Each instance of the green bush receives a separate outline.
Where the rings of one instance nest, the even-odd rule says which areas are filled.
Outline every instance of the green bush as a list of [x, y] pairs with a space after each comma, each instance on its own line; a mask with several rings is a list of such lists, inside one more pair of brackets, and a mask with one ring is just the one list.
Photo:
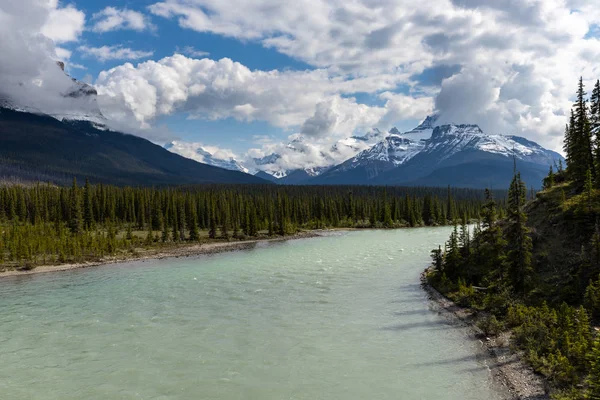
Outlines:
[[477, 325], [482, 331], [486, 336], [496, 336], [501, 333], [505, 326], [493, 315], [491, 315], [484, 318], [478, 321]]

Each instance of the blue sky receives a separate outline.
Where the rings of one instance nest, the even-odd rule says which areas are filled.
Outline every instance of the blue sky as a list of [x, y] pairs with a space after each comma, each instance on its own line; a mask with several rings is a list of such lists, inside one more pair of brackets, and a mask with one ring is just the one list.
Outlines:
[[[207, 145], [241, 159], [291, 151], [285, 144], [301, 135], [308, 147], [301, 154], [290, 153], [285, 162], [318, 166], [341, 161], [351, 153], [332, 154], [331, 148], [353, 135], [359, 135], [376, 128], [386, 131], [394, 126], [407, 131], [432, 112], [439, 113], [441, 123], [477, 123], [485, 132], [524, 136], [554, 150], [560, 150], [563, 130], [578, 76], [582, 76], [588, 88], [600, 75], [600, 68], [595, 60], [600, 59], [600, 12], [594, 0], [513, 0], [507, 3], [485, 0], [431, 0], [425, 3], [408, 0], [297, 0], [283, 3], [279, 0], [19, 0], [0, 5], [4, 23], [0, 32], [7, 39], [0, 44], [4, 56], [0, 62], [0, 83], [6, 87], [15, 82], [53, 80], [54, 73], [42, 70], [44, 56], [65, 61], [70, 74], [95, 86], [101, 111], [114, 125], [162, 144], [174, 139]], [[41, 33], [49, 42], [40, 42]], [[35, 106], [44, 108], [40, 99]]]
[[[305, 62], [251, 40], [241, 40], [216, 34], [180, 28], [177, 20], [162, 18], [150, 18], [153, 28], [141, 31], [122, 29], [101, 33], [90, 30], [83, 31], [79, 41], [61, 46], [73, 52], [67, 63], [86, 68], [70, 68], [69, 73], [77, 79], [93, 82], [102, 71], [116, 67], [127, 61], [135, 64], [149, 60], [159, 60], [190, 48], [200, 53], [207, 53], [199, 56], [217, 60], [227, 58], [240, 63], [252, 70], [307, 71], [317, 68]], [[252, 138], [256, 135], [271, 137], [275, 140], [283, 140], [296, 131], [295, 127], [283, 128], [274, 126], [265, 121], [240, 121], [230, 117], [217, 120], [190, 118], [184, 112], [171, 115], [159, 116], [152, 122], [158, 126], [167, 126], [176, 138], [187, 141], [195, 141], [217, 146], [225, 146], [241, 153], [253, 144]], [[112, 60], [101, 60], [76, 50], [83, 45], [90, 47], [120, 46], [154, 53], [150, 56], [131, 60], [116, 59]], [[78, 0], [73, 4], [88, 15], [93, 15], [105, 9], [107, 5], [120, 9], [126, 9], [147, 14], [147, 8], [155, 1], [122, 1], [100, 2], [92, 0]], [[413, 77], [419, 84], [426, 87], [439, 86], [442, 79], [460, 70], [460, 65], [443, 66], [427, 69]], [[355, 99], [357, 103], [373, 106], [383, 106], [385, 102], [372, 93], [354, 92], [342, 96]], [[401, 130], [408, 130], [420, 123], [420, 118], [410, 118], [392, 122]], [[411, 90], [407, 84], [399, 83], [391, 92], [408, 94]]]

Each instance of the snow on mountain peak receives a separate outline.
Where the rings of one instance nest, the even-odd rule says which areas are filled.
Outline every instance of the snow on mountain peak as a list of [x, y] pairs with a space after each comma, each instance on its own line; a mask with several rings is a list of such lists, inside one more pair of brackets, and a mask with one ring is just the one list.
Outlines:
[[243, 164], [235, 159], [232, 154], [217, 154], [217, 152], [212, 152], [200, 143], [189, 143], [176, 141], [172, 141], [164, 146], [164, 148], [172, 152], [199, 162], [210, 165], [230, 170], [248, 173], [251, 172]]
[[389, 136], [335, 168], [338, 171], [346, 171], [361, 167], [367, 168], [370, 174], [375, 175], [406, 163], [419, 154], [434, 154], [437, 161], [445, 160], [462, 151], [477, 151], [509, 157], [515, 156], [519, 159], [540, 164], [551, 165], [559, 155], [547, 150], [535, 143], [523, 138], [515, 136], [491, 135], [485, 134], [477, 124], [452, 124], [436, 125], [438, 115], [428, 116], [417, 128], [400, 134], [397, 129], [392, 129]]

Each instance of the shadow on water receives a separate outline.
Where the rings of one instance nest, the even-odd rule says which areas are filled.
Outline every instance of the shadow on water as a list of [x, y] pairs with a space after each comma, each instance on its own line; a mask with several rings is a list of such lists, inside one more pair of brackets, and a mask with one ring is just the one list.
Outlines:
[[392, 315], [396, 316], [400, 316], [419, 315], [429, 315], [432, 313], [437, 311], [430, 309], [418, 309], [416, 310], [393, 312]]
[[[500, 367], [512, 364], [518, 361], [514, 359], [511, 359], [511, 360], [500, 362], [498, 362], [494, 363], [494, 367]], [[459, 370], [459, 372], [468, 373], [476, 372], [480, 370], [479, 368], [475, 367], [471, 368], [467, 368]]]
[[397, 324], [381, 328], [382, 330], [395, 331], [402, 331], [419, 328], [440, 329], [452, 329], [461, 328], [456, 324], [450, 323], [447, 321], [437, 320], [435, 321], [426, 321], [411, 323]]
[[[462, 357], [447, 359], [442, 359], [438, 360], [419, 363], [412, 364], [412, 366], [417, 367], [427, 367], [439, 365], [452, 365], [462, 363], [471, 363], [481, 361], [484, 359], [484, 356], [480, 354], [475, 354]], [[481, 369], [479, 368], [474, 368], [468, 369], [463, 370], [464, 372], [471, 371], [476, 371]]]

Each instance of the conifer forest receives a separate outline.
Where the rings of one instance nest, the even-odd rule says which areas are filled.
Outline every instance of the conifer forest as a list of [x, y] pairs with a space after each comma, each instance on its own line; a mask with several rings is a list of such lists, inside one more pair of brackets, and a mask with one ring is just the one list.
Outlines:
[[209, 241], [231, 241], [255, 238], [291, 235], [304, 230], [332, 228], [389, 228], [445, 225], [458, 218], [477, 219], [484, 196], [480, 190], [447, 188], [353, 187], [288, 187], [272, 185], [196, 186], [168, 188], [135, 188], [85, 184], [81, 186], [74, 180], [71, 187], [57, 187], [42, 183], [29, 186], [0, 186], [0, 263], [6, 268], [33, 268], [38, 265], [97, 260], [125, 252], [134, 252], [140, 248], [167, 246], [178, 246]]
[[564, 148], [568, 165], [551, 167], [544, 181], [544, 188], [533, 201], [526, 201], [527, 188], [516, 168], [508, 193], [504, 218], [500, 218], [499, 205], [489, 191], [480, 212], [481, 219], [474, 227], [464, 224], [456, 226], [446, 245], [432, 251], [433, 267], [428, 276], [430, 284], [459, 304], [476, 310], [481, 317], [479, 326], [487, 336], [496, 336], [508, 331], [512, 336], [512, 344], [534, 368], [550, 382], [556, 399], [600, 399], [600, 340], [596, 333], [600, 320], [600, 80], [595, 86], [589, 99], [580, 79], [569, 123], [565, 128]]

